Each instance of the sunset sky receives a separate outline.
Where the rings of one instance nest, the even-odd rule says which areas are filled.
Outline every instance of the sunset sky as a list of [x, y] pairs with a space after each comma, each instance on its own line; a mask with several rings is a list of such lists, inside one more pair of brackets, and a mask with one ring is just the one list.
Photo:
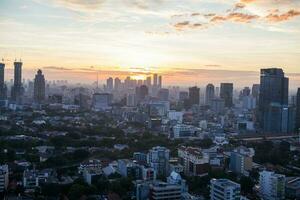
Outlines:
[[48, 79], [68, 79], [75, 82], [90, 82], [95, 80], [95, 71], [99, 71], [103, 80], [108, 76], [144, 75], [155, 72], [163, 75], [166, 84], [191, 85], [195, 84], [216, 83], [223, 81], [231, 81], [241, 85], [245, 85], [259, 81], [259, 69], [265, 67], [282, 67], [290, 78], [293, 87], [300, 86], [300, 0], [0, 0], [0, 54], [7, 66], [7, 80], [12, 78], [12, 63], [15, 58], [22, 58], [24, 65], [24, 78], [32, 78], [36, 68], [42, 68]]

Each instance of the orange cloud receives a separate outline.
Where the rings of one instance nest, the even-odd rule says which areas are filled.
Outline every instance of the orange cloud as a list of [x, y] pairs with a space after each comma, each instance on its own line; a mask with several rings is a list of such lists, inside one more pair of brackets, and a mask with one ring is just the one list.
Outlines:
[[300, 12], [292, 9], [287, 12], [282, 14], [272, 13], [266, 16], [265, 19], [269, 22], [273, 22], [273, 23], [285, 21], [290, 20], [292, 18], [296, 17], [300, 15]]

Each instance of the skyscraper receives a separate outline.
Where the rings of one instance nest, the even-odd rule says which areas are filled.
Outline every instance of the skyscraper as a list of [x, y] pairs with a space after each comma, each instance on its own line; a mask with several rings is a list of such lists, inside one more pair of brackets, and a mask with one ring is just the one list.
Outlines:
[[149, 93], [148, 88], [146, 85], [143, 85], [139, 87], [136, 87], [136, 94], [137, 102], [139, 103], [144, 100]]
[[5, 100], [7, 97], [7, 88], [5, 84], [4, 75], [5, 65], [4, 63], [0, 63], [0, 100]]
[[148, 162], [152, 168], [154, 168], [157, 173], [157, 175], [162, 176], [167, 176], [169, 172], [169, 164], [170, 154], [170, 150], [164, 147], [156, 146], [158, 147], [153, 147], [153, 148], [149, 150], [148, 156], [147, 158]]
[[[270, 117], [275, 118], [269, 113], [275, 110], [283, 110], [277, 107], [284, 106], [288, 106], [288, 89], [289, 79], [285, 77], [283, 70], [278, 68], [269, 68], [267, 69], [261, 69], [260, 83], [259, 106], [259, 118], [261, 127], [265, 132], [269, 132], [268, 127], [271, 127], [270, 122], [271, 121]], [[273, 123], [278, 123], [280, 122], [273, 121]], [[275, 107], [278, 108], [279, 109], [275, 109]]]
[[148, 88], [151, 87], [151, 76], [148, 76], [145, 81], [145, 84]]
[[121, 84], [122, 84], [120, 79], [117, 77], [114, 79], [114, 88], [115, 90], [119, 90], [121, 88]]
[[111, 77], [110, 76], [107, 80], [106, 87], [107, 85], [107, 90], [110, 91], [114, 90], [113, 89], [113, 78]]
[[158, 79], [158, 87], [161, 88], [162, 86], [162, 76], [159, 76]]
[[13, 88], [12, 86], [11, 94], [12, 100], [16, 102], [17, 103], [21, 103], [23, 93], [22, 80], [22, 62], [15, 61], [14, 64], [14, 79]]
[[159, 75], [155, 74], [153, 76], [153, 85], [155, 88], [158, 84], [158, 76]]
[[41, 70], [39, 69], [37, 72], [36, 76], [35, 74], [34, 85], [34, 101], [37, 103], [42, 103], [45, 99], [45, 80], [44, 75], [43, 75]]
[[199, 88], [195, 86], [194, 87], [190, 87], [189, 90], [189, 101], [190, 105], [199, 105], [200, 101], [200, 88]]
[[213, 84], [208, 84], [206, 87], [205, 103], [207, 105], [211, 105], [212, 98], [213, 100], [215, 97], [215, 89]]
[[233, 83], [221, 83], [220, 90], [220, 98], [224, 99], [225, 103], [225, 107], [229, 107], [229, 108], [233, 106]]
[[296, 125], [297, 131], [300, 131], [300, 88], [298, 88], [296, 102]]
[[258, 84], [253, 84], [252, 89], [252, 96], [257, 99], [259, 98], [260, 89], [260, 85]]

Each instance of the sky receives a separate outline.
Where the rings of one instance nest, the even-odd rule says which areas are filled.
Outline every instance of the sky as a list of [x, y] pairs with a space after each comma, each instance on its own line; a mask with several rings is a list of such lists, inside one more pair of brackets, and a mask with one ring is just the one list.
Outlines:
[[73, 82], [90, 82], [95, 81], [97, 71], [103, 81], [110, 76], [123, 78], [128, 75], [136, 75], [145, 76], [155, 72], [163, 75], [164, 85], [203, 85], [207, 83], [233, 82], [240, 86], [246, 86], [259, 81], [259, 72], [260, 68], [275, 67], [281, 67], [291, 79], [291, 87], [300, 87], [300, 0], [125, 0], [0, 0], [0, 57], [3, 57], [7, 71], [6, 80], [12, 79], [13, 60], [22, 58], [24, 78], [32, 78], [37, 69], [41, 68], [48, 80], [59, 79], [67, 79]]

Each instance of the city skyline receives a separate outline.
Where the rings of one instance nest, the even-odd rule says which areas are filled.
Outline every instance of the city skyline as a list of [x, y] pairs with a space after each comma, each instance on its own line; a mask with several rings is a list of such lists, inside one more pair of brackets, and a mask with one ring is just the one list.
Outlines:
[[291, 90], [295, 88], [300, 84], [299, 55], [300, 40], [299, 31], [299, 14], [300, 2], [294, 1], [257, 0], [247, 1], [243, 0], [237, 1], [187, 1], [183, 4], [176, 1], [153, 0], [149, 1], [112, 1], [96, 0], [92, 1], [66, 0], [40, 1], [42, 0], [10, 1], [5, 0], [0, 2], [0, 21], [3, 30], [0, 34], [0, 56], [4, 58], [6, 74], [5, 79], [9, 81], [12, 77], [13, 59], [22, 57], [23, 62], [24, 78], [32, 78], [39, 67], [47, 76], [47, 80], [52, 80], [56, 78], [71, 80], [78, 82], [90, 83], [95, 81], [96, 77], [95, 73], [100, 70], [100, 80], [104, 82], [109, 76], [123, 78], [129, 75], [139, 77], [155, 73], [163, 75], [165, 85], [204, 86], [208, 83], [232, 82], [241, 87], [259, 82], [259, 68], [275, 67], [282, 68], [290, 79]]

